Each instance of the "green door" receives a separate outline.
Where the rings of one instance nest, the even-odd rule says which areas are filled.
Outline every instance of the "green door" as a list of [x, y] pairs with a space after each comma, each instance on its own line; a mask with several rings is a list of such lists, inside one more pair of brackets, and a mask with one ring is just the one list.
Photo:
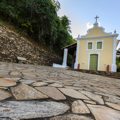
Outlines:
[[92, 70], [97, 70], [98, 60], [98, 55], [96, 54], [91, 54], [90, 57], [90, 65], [89, 69]]

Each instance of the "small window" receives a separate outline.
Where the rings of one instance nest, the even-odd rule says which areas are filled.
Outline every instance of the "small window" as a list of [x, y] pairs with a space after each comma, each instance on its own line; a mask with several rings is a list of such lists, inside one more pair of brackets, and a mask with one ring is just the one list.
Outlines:
[[93, 50], [93, 41], [87, 41], [86, 48], [86, 50]]
[[97, 42], [97, 49], [102, 49], [102, 42]]
[[103, 50], [103, 40], [98, 40], [100, 41], [96, 41], [95, 49], [98, 50]]
[[92, 43], [88, 43], [88, 49], [92, 49]]

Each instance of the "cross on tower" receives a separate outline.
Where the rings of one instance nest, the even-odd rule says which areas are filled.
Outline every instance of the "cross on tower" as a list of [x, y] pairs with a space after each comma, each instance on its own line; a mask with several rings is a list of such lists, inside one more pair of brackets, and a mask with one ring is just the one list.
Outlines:
[[96, 19], [96, 24], [97, 22], [97, 18], [100, 18], [96, 15], [97, 16], [93, 19]]

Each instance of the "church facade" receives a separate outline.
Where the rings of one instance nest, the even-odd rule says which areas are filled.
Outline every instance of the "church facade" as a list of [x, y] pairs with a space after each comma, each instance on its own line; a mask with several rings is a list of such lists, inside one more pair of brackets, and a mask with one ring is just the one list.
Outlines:
[[[93, 25], [93, 28], [92, 28], [88, 30], [86, 35], [82, 36], [78, 36], [77, 41], [78, 42], [71, 45], [67, 46], [61, 49], [64, 49], [63, 61], [62, 65], [54, 64], [53, 63], [53, 67], [57, 67], [64, 68], [68, 67], [67, 64], [67, 55], [68, 53], [72, 55], [73, 57], [72, 68], [76, 69], [80, 68], [78, 69], [94, 70], [103, 71], [107, 71], [108, 64], [111, 72], [116, 72], [117, 67], [116, 66], [116, 47], [118, 34], [117, 34], [115, 30], [114, 33], [107, 33], [105, 32], [103, 27], [99, 27], [97, 21], [98, 16], [95, 17], [96, 21]], [[76, 50], [76, 55], [74, 54], [75, 52]]]
[[106, 71], [107, 69], [107, 65], [109, 65], [111, 69], [112, 72], [116, 72], [116, 46], [118, 34], [117, 34], [115, 30], [114, 34], [105, 32], [103, 27], [99, 27], [97, 21], [96, 21], [93, 28], [88, 30], [86, 35], [77, 38], [77, 44], [76, 57], [76, 61], [74, 67], [76, 69], [78, 68], [78, 64], [80, 64], [80, 69], [97, 70], [102, 71]]

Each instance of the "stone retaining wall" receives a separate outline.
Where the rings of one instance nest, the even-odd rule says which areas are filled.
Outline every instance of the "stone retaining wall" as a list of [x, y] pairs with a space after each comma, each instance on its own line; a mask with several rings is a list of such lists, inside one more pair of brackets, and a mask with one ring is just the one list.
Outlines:
[[79, 69], [74, 69], [70, 68], [66, 70], [80, 71], [78, 72], [80, 72], [93, 74], [97, 75], [106, 76], [107, 77], [120, 79], [120, 72], [114, 72], [100, 71], [91, 70]]
[[42, 50], [35, 46], [30, 42], [28, 41], [24, 38], [14, 32], [10, 30], [6, 27], [0, 24], [0, 61], [3, 62], [10, 62], [17, 63], [17, 56], [26, 58], [27, 59], [29, 64], [40, 65], [46, 65], [51, 66], [53, 63], [62, 64], [62, 59], [54, 55], [49, 52]]

